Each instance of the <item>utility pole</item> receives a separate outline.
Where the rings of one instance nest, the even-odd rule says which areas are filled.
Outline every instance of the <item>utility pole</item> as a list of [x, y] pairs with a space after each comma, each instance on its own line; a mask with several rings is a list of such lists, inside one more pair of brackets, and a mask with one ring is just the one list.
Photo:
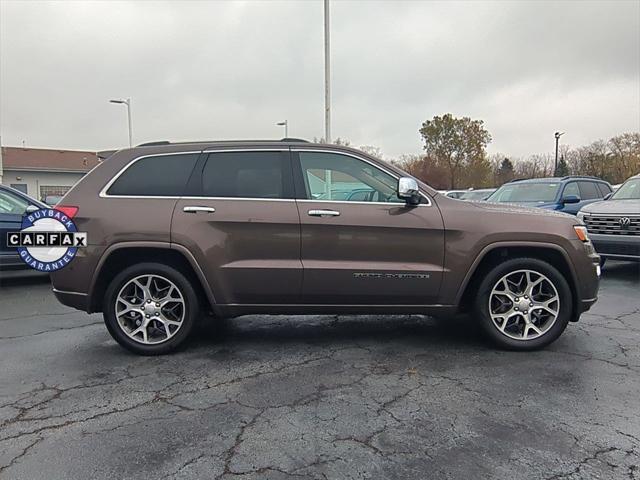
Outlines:
[[566, 132], [562, 132], [556, 131], [554, 135], [555, 139], [555, 154], [554, 171], [554, 175], [555, 177], [558, 167], [558, 157], [559, 141], [560, 137]]
[[126, 105], [127, 109], [128, 125], [129, 147], [132, 147], [132, 133], [131, 110], [131, 98], [127, 98], [125, 99], [110, 99], [110, 103], [118, 104], [122, 104]]
[[325, 143], [331, 143], [331, 113], [330, 90], [330, 29], [329, 0], [324, 0], [324, 41], [325, 75]]
[[284, 126], [285, 133], [284, 138], [288, 138], [288, 120], [284, 120], [283, 122], [279, 122], [275, 125], [280, 126]]

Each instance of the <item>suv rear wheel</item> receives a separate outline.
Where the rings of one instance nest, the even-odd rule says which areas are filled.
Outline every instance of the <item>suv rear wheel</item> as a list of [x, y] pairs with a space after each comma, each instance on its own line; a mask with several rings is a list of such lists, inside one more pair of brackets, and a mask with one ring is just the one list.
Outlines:
[[479, 317], [482, 328], [489, 338], [501, 347], [513, 350], [530, 350], [544, 347], [557, 339], [566, 328], [572, 312], [572, 294], [567, 281], [559, 271], [546, 262], [531, 258], [509, 260], [493, 268], [485, 277], [480, 285], [475, 304], [475, 311]]
[[112, 280], [105, 294], [103, 309], [104, 321], [112, 337], [122, 346], [135, 353], [143, 355], [157, 355], [167, 353], [176, 349], [186, 340], [193, 328], [199, 312], [197, 296], [189, 280], [179, 271], [166, 265], [155, 263], [141, 263], [125, 269]]

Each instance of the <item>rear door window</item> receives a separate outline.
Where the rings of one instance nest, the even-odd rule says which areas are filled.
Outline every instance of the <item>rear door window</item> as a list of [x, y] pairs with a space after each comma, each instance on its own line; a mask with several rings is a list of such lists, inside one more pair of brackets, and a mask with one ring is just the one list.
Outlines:
[[184, 194], [185, 187], [198, 158], [199, 154], [181, 154], [175, 155], [144, 157], [134, 163], [119, 176], [107, 191], [107, 195], [148, 196], [180, 196]]
[[240, 151], [236, 152], [230, 152], [210, 153], [202, 172], [202, 195], [209, 197], [272, 199], [293, 198], [292, 174], [288, 151]]
[[602, 196], [596, 186], [595, 182], [580, 181], [578, 183], [582, 200], [588, 200], [602, 198]]

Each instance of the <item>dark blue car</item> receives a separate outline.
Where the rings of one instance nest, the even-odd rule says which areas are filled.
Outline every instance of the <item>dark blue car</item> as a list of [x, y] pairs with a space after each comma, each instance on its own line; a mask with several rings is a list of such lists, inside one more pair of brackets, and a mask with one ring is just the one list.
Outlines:
[[565, 177], [554, 177], [512, 181], [503, 185], [487, 198], [487, 202], [504, 203], [510, 203], [559, 211], [575, 215], [584, 206], [603, 199], [607, 195], [613, 191], [609, 183], [596, 177], [576, 176], [567, 176]]
[[7, 245], [7, 233], [20, 230], [23, 216], [26, 212], [33, 211], [43, 208], [49, 208], [44, 203], [40, 202], [17, 190], [0, 184], [0, 270], [8, 270], [28, 268], [19, 257], [15, 248], [9, 248]]

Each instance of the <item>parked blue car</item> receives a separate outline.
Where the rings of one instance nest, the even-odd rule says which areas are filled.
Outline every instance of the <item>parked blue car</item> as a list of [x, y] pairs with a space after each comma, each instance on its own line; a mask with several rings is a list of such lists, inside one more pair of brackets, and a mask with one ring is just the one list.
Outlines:
[[26, 264], [21, 260], [15, 248], [9, 248], [7, 245], [7, 233], [20, 230], [23, 216], [26, 212], [37, 210], [41, 208], [49, 208], [43, 203], [38, 201], [19, 191], [4, 185], [0, 185], [0, 271], [28, 268]]
[[516, 180], [504, 184], [488, 197], [486, 201], [498, 203], [510, 203], [559, 211], [576, 215], [581, 208], [591, 203], [602, 200], [614, 190], [609, 183], [596, 177], [580, 176], [567, 176], [565, 177], [556, 177]]

